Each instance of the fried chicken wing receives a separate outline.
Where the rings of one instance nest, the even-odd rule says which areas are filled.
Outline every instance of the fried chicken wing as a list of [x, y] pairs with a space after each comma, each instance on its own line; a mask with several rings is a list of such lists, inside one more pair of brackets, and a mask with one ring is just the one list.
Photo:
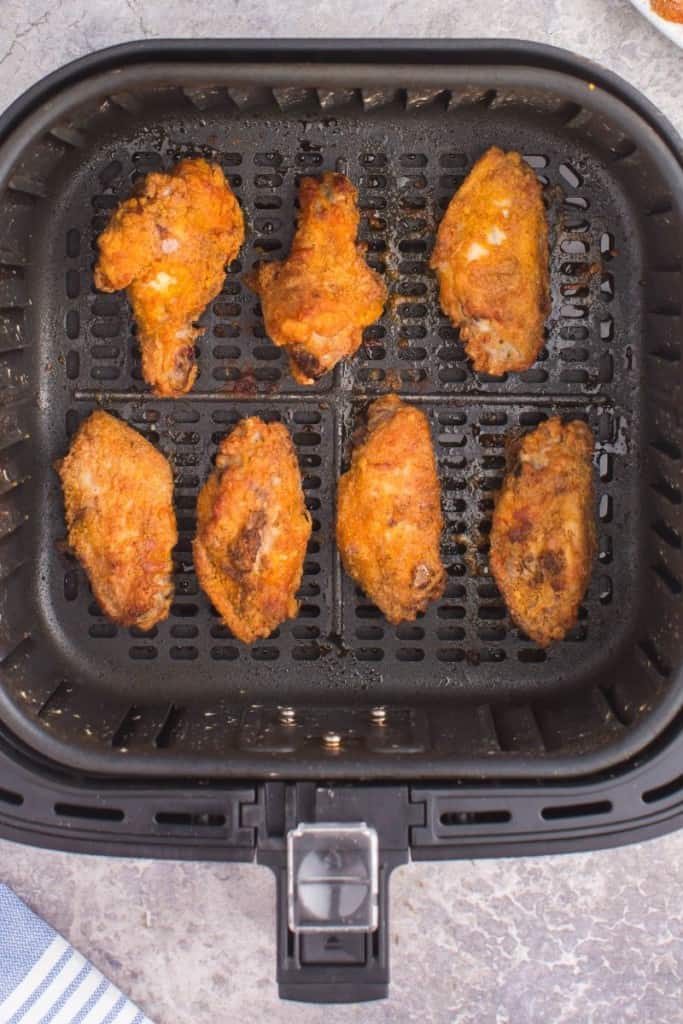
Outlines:
[[311, 533], [311, 520], [305, 506], [297, 457], [288, 430], [279, 423], [265, 423], [256, 416], [242, 421], [220, 445], [215, 468], [200, 493], [197, 505], [197, 533], [193, 546], [195, 568], [202, 587], [234, 635], [246, 643], [268, 636], [285, 619], [297, 616], [298, 604], [295, 595], [300, 584], [308, 541]]
[[540, 185], [534, 173], [518, 154], [492, 147], [476, 164], [451, 201], [440, 225], [430, 265], [436, 272], [439, 280], [441, 305], [460, 332], [475, 370], [492, 374], [528, 369], [536, 359], [543, 344], [543, 324], [549, 310], [548, 232]]
[[121, 203], [98, 240], [100, 254], [95, 273], [95, 287], [108, 293], [126, 288], [138, 326], [144, 378], [159, 396], [178, 396], [190, 391], [197, 374], [194, 355], [194, 341], [203, 331], [192, 325], [223, 286], [227, 265], [235, 258], [244, 240], [244, 222], [241, 209], [219, 166], [200, 159], [187, 159], [180, 162], [170, 174], [150, 173], [144, 180], [139, 194]]
[[327, 172], [320, 179], [304, 178], [300, 182], [298, 227], [286, 261], [261, 264], [247, 282], [260, 297], [267, 334], [275, 344], [288, 350], [292, 375], [299, 384], [310, 384], [334, 367], [340, 360], [353, 355], [361, 344], [363, 328], [371, 324], [381, 315], [387, 296], [386, 288], [378, 274], [368, 267], [356, 242], [359, 220], [356, 189], [344, 175]]
[[521, 441], [515, 466], [507, 475], [494, 511], [491, 535], [490, 567], [512, 616], [519, 626], [542, 647], [562, 638], [576, 622], [579, 605], [588, 585], [596, 550], [596, 535], [592, 475], [593, 438], [590, 430], [582, 420], [564, 424], [556, 417], [543, 423]]
[[683, 0], [651, 0], [650, 6], [655, 13], [666, 20], [677, 23], [683, 24]]
[[337, 541], [346, 570], [392, 623], [413, 619], [444, 592], [446, 577], [439, 550], [443, 522], [439, 481], [428, 421], [422, 412], [392, 394], [376, 400], [369, 408], [366, 435], [354, 449], [349, 471], [340, 478], [338, 490]]
[[178, 539], [173, 503], [173, 480], [170, 466], [165, 457], [136, 431], [108, 413], [99, 410], [92, 413], [81, 425], [66, 456], [56, 466], [63, 488], [69, 544], [87, 572], [95, 596], [104, 613], [119, 624], [148, 630], [168, 615], [173, 591], [171, 552]]

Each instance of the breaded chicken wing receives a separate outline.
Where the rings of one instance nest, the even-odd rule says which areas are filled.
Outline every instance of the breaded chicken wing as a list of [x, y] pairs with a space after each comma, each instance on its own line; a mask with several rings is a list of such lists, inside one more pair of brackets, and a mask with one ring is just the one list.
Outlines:
[[295, 595], [300, 583], [307, 546], [311, 531], [311, 519], [306, 509], [296, 454], [288, 430], [281, 424], [264, 422], [256, 416], [240, 422], [230, 435], [221, 441], [214, 469], [200, 493], [197, 506], [197, 534], [193, 544], [194, 562], [200, 584], [234, 635], [247, 644], [267, 636], [285, 619], [297, 616], [298, 604]]
[[148, 630], [168, 615], [173, 592], [171, 552], [178, 539], [173, 503], [173, 479], [170, 465], [164, 456], [136, 431], [108, 413], [99, 410], [92, 413], [80, 426], [67, 455], [56, 466], [63, 488], [69, 544], [87, 572], [96, 599], [104, 613], [119, 624]]
[[534, 173], [518, 154], [492, 147], [476, 164], [451, 201], [438, 230], [436, 243], [430, 264], [439, 278], [441, 306], [459, 330], [475, 370], [492, 374], [528, 369], [536, 359], [543, 344], [543, 324], [549, 310], [548, 232], [540, 185]]
[[564, 424], [556, 417], [543, 423], [521, 441], [515, 466], [507, 475], [495, 508], [491, 534], [490, 567], [512, 616], [519, 626], [543, 648], [562, 637], [575, 624], [579, 605], [588, 585], [596, 550], [596, 534], [592, 476], [593, 437], [587, 425], [580, 420]]
[[190, 390], [197, 375], [194, 353], [195, 340], [203, 331], [193, 325], [210, 301], [221, 291], [227, 266], [236, 256], [244, 240], [244, 222], [241, 209], [219, 166], [200, 159], [181, 160], [170, 174], [150, 173], [144, 180], [139, 194], [121, 203], [98, 241], [100, 254], [95, 273], [95, 287], [108, 292], [126, 288], [138, 326], [143, 376], [158, 396], [179, 396]]
[[266, 331], [275, 344], [288, 350], [292, 375], [299, 384], [310, 384], [334, 367], [340, 360], [353, 355], [361, 344], [362, 330], [381, 315], [387, 296], [386, 288], [378, 274], [368, 267], [356, 242], [359, 220], [356, 189], [344, 175], [327, 172], [320, 179], [304, 178], [300, 182], [298, 226], [289, 256], [285, 261], [260, 264], [248, 283], [260, 297]]
[[661, 17], [672, 22], [683, 24], [683, 0], [651, 0], [650, 5], [653, 11]]
[[413, 619], [444, 592], [446, 576], [439, 549], [443, 521], [440, 499], [440, 488], [428, 421], [422, 412], [392, 394], [376, 400], [369, 408], [365, 438], [354, 448], [350, 470], [340, 478], [338, 490], [337, 541], [346, 570], [392, 623]]

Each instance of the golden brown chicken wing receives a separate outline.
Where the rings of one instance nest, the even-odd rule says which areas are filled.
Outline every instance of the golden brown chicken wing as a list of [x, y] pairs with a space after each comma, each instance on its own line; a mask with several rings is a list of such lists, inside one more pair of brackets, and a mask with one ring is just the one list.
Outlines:
[[543, 345], [543, 324], [549, 308], [548, 232], [540, 185], [534, 173], [517, 152], [504, 153], [494, 146], [478, 161], [450, 203], [438, 230], [436, 243], [430, 265], [438, 274], [441, 306], [460, 331], [475, 370], [492, 374], [525, 370], [531, 366]]
[[299, 384], [310, 384], [330, 370], [342, 359], [354, 354], [362, 342], [362, 330], [381, 315], [387, 296], [386, 288], [378, 274], [368, 267], [356, 242], [359, 220], [356, 189], [344, 175], [327, 172], [320, 179], [304, 178], [300, 182], [298, 226], [289, 256], [285, 261], [260, 264], [248, 283], [260, 297], [266, 331], [275, 344], [288, 350], [292, 375]]
[[193, 546], [195, 568], [202, 587], [234, 635], [246, 643], [268, 636], [281, 622], [298, 614], [298, 603], [295, 594], [300, 584], [306, 550], [311, 531], [311, 519], [306, 509], [296, 454], [288, 430], [279, 423], [265, 423], [256, 416], [242, 421], [220, 445], [215, 468], [200, 493], [197, 506], [197, 534]]
[[672, 22], [683, 24], [683, 0], [651, 0], [650, 5], [653, 11], [661, 17]]
[[55, 465], [63, 487], [69, 544], [87, 572], [95, 596], [104, 613], [119, 624], [148, 630], [168, 615], [173, 591], [171, 552], [178, 539], [173, 507], [173, 480], [170, 466], [165, 457], [136, 431], [108, 413], [99, 410], [92, 413], [81, 425], [66, 457]]
[[392, 623], [413, 619], [444, 592], [446, 577], [439, 550], [443, 520], [440, 501], [440, 488], [428, 421], [422, 412], [392, 394], [376, 400], [369, 408], [366, 437], [354, 448], [350, 470], [340, 478], [338, 492], [337, 541], [346, 570]]
[[593, 437], [587, 425], [579, 420], [564, 424], [556, 417], [543, 423], [521, 441], [514, 468], [506, 476], [493, 516], [490, 557], [491, 569], [513, 618], [528, 635], [543, 647], [562, 638], [575, 623], [579, 606], [588, 584], [596, 549], [595, 515], [593, 505], [592, 463]]
[[241, 209], [219, 166], [199, 158], [180, 161], [170, 174], [150, 173], [144, 180], [139, 194], [121, 203], [99, 239], [100, 256], [95, 272], [95, 287], [108, 292], [126, 288], [138, 326], [144, 377], [158, 395], [174, 397], [190, 391], [197, 374], [193, 343], [202, 330], [192, 325], [223, 286], [227, 265], [235, 258], [244, 240], [244, 223]]

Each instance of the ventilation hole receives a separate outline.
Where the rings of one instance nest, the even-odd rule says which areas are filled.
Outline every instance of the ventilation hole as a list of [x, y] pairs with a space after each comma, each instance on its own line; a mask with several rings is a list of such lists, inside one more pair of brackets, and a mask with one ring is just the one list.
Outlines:
[[196, 616], [199, 610], [197, 604], [185, 604], [173, 603], [171, 607], [171, 616], [186, 618]]
[[90, 638], [112, 638], [116, 636], [118, 631], [116, 625], [112, 623], [101, 623], [90, 626], [89, 631]]
[[606, 800], [587, 803], [569, 804], [546, 807], [541, 810], [541, 815], [544, 820], [560, 820], [606, 814], [612, 812], [612, 803]]
[[261, 661], [273, 661], [278, 659], [280, 654], [278, 647], [252, 647], [251, 651], [251, 655], [254, 660]]
[[321, 653], [319, 646], [313, 643], [311, 644], [307, 644], [297, 645], [292, 648], [292, 656], [294, 660], [301, 661], [311, 661], [316, 660], [320, 657]]
[[566, 163], [559, 164], [559, 172], [564, 181], [573, 189], [579, 188], [582, 183], [582, 178], [570, 164]]
[[75, 350], [70, 350], [66, 356], [65, 366], [68, 379], [73, 380], [79, 376], [80, 368], [80, 358], [79, 353]]
[[453, 648], [445, 647], [436, 649], [436, 658], [441, 662], [449, 663], [462, 661], [465, 657], [465, 652], [459, 648]]
[[682, 542], [680, 534], [675, 531], [671, 526], [662, 520], [658, 520], [651, 525], [653, 529], [663, 541], [676, 550], [680, 550], [682, 546]]
[[117, 380], [120, 375], [120, 371], [118, 367], [110, 366], [96, 366], [91, 369], [91, 376], [93, 380], [110, 381]]
[[77, 298], [80, 293], [80, 275], [78, 270], [71, 269], [67, 271], [65, 279], [65, 288], [67, 297], [72, 300]]
[[156, 647], [152, 645], [137, 645], [129, 648], [129, 657], [134, 660], [152, 660], [157, 657], [158, 651]]
[[478, 610], [478, 615], [480, 619], [487, 620], [503, 620], [506, 616], [506, 611], [504, 606], [489, 605], [491, 606], [480, 606]]
[[95, 820], [113, 822], [119, 822], [123, 821], [125, 816], [123, 811], [118, 809], [63, 803], [59, 802], [54, 804], [54, 811], [56, 815], [78, 819]]
[[302, 604], [300, 607], [298, 617], [301, 618], [317, 618], [320, 614], [320, 609], [317, 605], [307, 604]]
[[531, 370], [525, 370], [519, 374], [519, 378], [526, 384], [544, 384], [548, 379], [548, 375], [547, 371], [543, 370], [540, 367], [536, 367]]
[[512, 816], [510, 812], [502, 809], [498, 810], [472, 810], [450, 811], [443, 812], [440, 816], [440, 824], [447, 827], [473, 826], [491, 824], [502, 824], [511, 821]]
[[676, 596], [680, 594], [683, 588], [681, 583], [676, 576], [671, 573], [668, 568], [660, 564], [655, 564], [650, 567], [662, 581], [671, 593]]
[[440, 606], [437, 610], [437, 616], [441, 619], [463, 619], [465, 616], [465, 611], [464, 607], [457, 605], [453, 605], [449, 606]]
[[64, 596], [66, 600], [70, 602], [75, 600], [78, 595], [79, 586], [78, 575], [74, 569], [64, 574]]
[[198, 635], [199, 631], [198, 627], [193, 625], [173, 625], [170, 631], [172, 637], [176, 639], [193, 639]]
[[133, 705], [126, 714], [111, 739], [111, 743], [114, 748], [123, 748], [127, 746], [135, 731], [137, 722], [141, 719], [140, 711]]
[[500, 642], [504, 640], [506, 635], [506, 629], [503, 627], [488, 627], [479, 630], [477, 635], [482, 642], [489, 643]]
[[232, 646], [213, 646], [210, 650], [211, 659], [220, 661], [225, 660], [234, 660], [238, 658], [239, 652], [237, 648]]
[[660, 676], [667, 678], [671, 675], [671, 669], [667, 662], [660, 655], [652, 639], [648, 637], [637, 645]]
[[614, 363], [612, 356], [608, 353], [604, 353], [600, 356], [598, 368], [598, 381], [601, 383], [608, 383], [613, 379]]
[[382, 627], [366, 626], [368, 627], [360, 627], [355, 630], [355, 635], [357, 639], [366, 641], [375, 640], [381, 640], [384, 635], [384, 631]]
[[676, 505], [680, 505], [682, 500], [681, 491], [668, 481], [663, 478], [651, 484], [651, 488], [672, 504]]
[[304, 640], [310, 640], [317, 639], [320, 635], [320, 629], [316, 626], [307, 626], [295, 625], [292, 629], [292, 635], [295, 639]]
[[155, 814], [154, 819], [155, 823], [162, 826], [200, 828], [218, 828], [226, 825], [226, 817], [223, 813], [208, 812], [184, 812], [172, 811], [166, 812], [160, 811]]
[[672, 460], [677, 461], [681, 459], [681, 449], [677, 444], [670, 440], [662, 437], [658, 437], [653, 441], [651, 443], [652, 447]]
[[0, 787], [0, 803], [4, 803], [13, 806], [20, 807], [24, 802], [24, 797], [21, 795], [12, 791]]
[[38, 717], [45, 717], [51, 712], [63, 707], [74, 689], [63, 679], [46, 698], [38, 711]]
[[425, 656], [425, 652], [422, 648], [414, 647], [401, 647], [396, 652], [396, 659], [403, 662], [415, 662], [423, 660]]
[[598, 512], [599, 517], [602, 522], [611, 522], [613, 517], [613, 504], [611, 496], [604, 494], [601, 496], [599, 501]]
[[678, 794], [683, 790], [683, 774], [669, 782], [646, 791], [642, 795], [643, 802], [650, 804]]
[[368, 605], [361, 605], [356, 607], [355, 611], [356, 617], [363, 619], [378, 619], [382, 617], [382, 613], [376, 606]]
[[372, 661], [376, 662], [382, 660], [384, 656], [384, 652], [381, 648], [373, 647], [364, 647], [355, 649], [355, 655], [359, 661]]
[[563, 253], [570, 255], [586, 255], [589, 251], [589, 246], [586, 241], [579, 239], [566, 238], [560, 243], [560, 248]]
[[523, 663], [542, 663], [546, 661], [547, 655], [545, 651], [539, 648], [526, 648], [519, 650], [517, 656], [519, 661]]
[[566, 369], [562, 371], [561, 370], [560, 379], [563, 383], [580, 384], [587, 384], [589, 381], [589, 375], [586, 369]]
[[197, 648], [192, 645], [179, 645], [170, 647], [170, 657], [174, 660], [195, 660], [198, 656], [199, 653]]

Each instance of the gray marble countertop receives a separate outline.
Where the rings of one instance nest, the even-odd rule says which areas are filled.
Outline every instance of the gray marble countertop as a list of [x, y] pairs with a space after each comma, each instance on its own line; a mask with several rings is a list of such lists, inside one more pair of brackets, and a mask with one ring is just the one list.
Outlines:
[[[48, 852], [0, 842], [0, 877], [134, 999], [157, 1024], [223, 1024], [229, 1020], [299, 1022], [435, 1022], [445, 1024], [681, 1024], [683, 1017], [683, 837], [683, 833], [613, 851], [569, 856], [412, 865], [396, 872], [392, 885], [392, 986], [390, 999], [382, 1003], [330, 1008], [278, 1002], [274, 980], [274, 884], [267, 870], [254, 867], [102, 859]], [[317, 0], [89, 0], [2, 0], [0, 7], [0, 109], [46, 72], [93, 49], [140, 37], [372, 36], [414, 37], [501, 36], [549, 42], [601, 61], [643, 91], [683, 131], [683, 54], [640, 17], [626, 0], [500, 0], [494, 5], [471, 0], [401, 0]]]

